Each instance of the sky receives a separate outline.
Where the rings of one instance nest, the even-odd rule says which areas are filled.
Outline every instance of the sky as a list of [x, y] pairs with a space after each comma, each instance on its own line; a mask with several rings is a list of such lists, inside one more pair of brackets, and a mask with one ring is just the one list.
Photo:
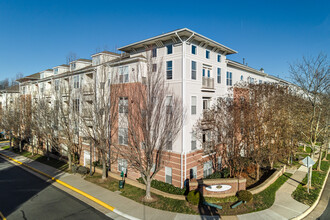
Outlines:
[[244, 57], [249, 66], [257, 69], [264, 68], [266, 73], [283, 78], [290, 81], [289, 64], [301, 60], [303, 56], [316, 56], [321, 52], [330, 55], [330, 1], [312, 0], [307, 1], [301, 0], [297, 1], [289, 0], [238, 1], [234, 0], [201, 1], [145, 1], [79, 0], [58, 0], [54, 1], [46, 0], [0, 0], [0, 80], [14, 77], [17, 73], [21, 73], [25, 76], [66, 63], [66, 57], [71, 53], [75, 53], [77, 57], [90, 59], [92, 54], [105, 50], [114, 51], [119, 47], [180, 28], [188, 28], [239, 52], [227, 58], [240, 62]]

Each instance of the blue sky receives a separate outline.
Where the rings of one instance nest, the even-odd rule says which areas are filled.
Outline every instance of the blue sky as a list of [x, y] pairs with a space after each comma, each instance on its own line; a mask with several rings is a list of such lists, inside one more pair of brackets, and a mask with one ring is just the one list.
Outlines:
[[74, 0], [39, 1], [33, 0], [0, 0], [0, 80], [6, 77], [10, 78], [21, 72], [26, 76], [55, 66], [66, 62], [66, 56], [71, 52], [77, 53], [78, 58], [90, 58], [91, 54], [104, 49], [112, 51], [122, 46], [176, 29], [186, 27], [229, 47], [239, 52], [235, 55], [230, 55], [228, 58], [241, 62], [244, 56], [249, 66], [259, 69], [263, 67], [267, 73], [289, 80], [288, 64], [300, 59], [303, 55], [310, 56], [316, 55], [320, 52], [330, 54], [330, 1], [322, 1], [318, 0], [308, 1], [271, 1], [267, 0], [259, 1], [221, 1], [114, 1], [96, 0], [92, 1]]

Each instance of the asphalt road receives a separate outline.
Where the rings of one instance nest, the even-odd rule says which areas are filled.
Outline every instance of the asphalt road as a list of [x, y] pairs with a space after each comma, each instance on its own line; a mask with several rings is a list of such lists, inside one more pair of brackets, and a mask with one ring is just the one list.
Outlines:
[[0, 157], [0, 211], [8, 220], [13, 219], [45, 219], [49, 220], [56, 219], [111, 219], [97, 210], [65, 192], [55, 187], [46, 181], [7, 161]]

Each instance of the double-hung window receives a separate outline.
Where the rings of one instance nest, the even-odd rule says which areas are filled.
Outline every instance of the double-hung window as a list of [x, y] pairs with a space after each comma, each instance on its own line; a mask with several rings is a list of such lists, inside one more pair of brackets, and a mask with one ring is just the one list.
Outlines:
[[244, 77], [243, 79], [243, 75], [241, 75], [240, 80], [243, 81]]
[[78, 99], [74, 99], [73, 102], [73, 111], [77, 113], [79, 113], [80, 104], [80, 100]]
[[127, 145], [128, 143], [128, 128], [118, 128], [118, 140], [120, 145]]
[[191, 135], [191, 150], [196, 150], [197, 148], [196, 137], [194, 132], [192, 132]]
[[168, 150], [172, 150], [172, 133], [170, 132], [168, 132], [167, 137], [166, 149]]
[[167, 48], [167, 54], [172, 54], [173, 52], [173, 45], [171, 44], [166, 46]]
[[166, 113], [168, 114], [172, 114], [172, 96], [167, 96], [166, 99], [166, 104], [165, 102], [166, 106]]
[[210, 51], [208, 50], [206, 50], [206, 59], [210, 59]]
[[58, 78], [56, 81], [55, 79], [55, 91], [59, 91], [59, 82], [60, 82]]
[[197, 97], [196, 96], [192, 96], [191, 99], [191, 113], [192, 115], [196, 115], [197, 111]]
[[157, 72], [157, 64], [152, 64], [152, 72]]
[[219, 53], [217, 56], [217, 62], [221, 62], [221, 55]]
[[119, 100], [119, 113], [123, 113], [127, 114], [128, 112], [128, 98], [126, 97], [120, 97]]
[[172, 72], [173, 66], [172, 65], [172, 61], [167, 61], [166, 64], [166, 79], [172, 79], [173, 75]]
[[129, 81], [129, 71], [128, 66], [121, 66], [123, 67], [119, 67], [119, 79], [120, 83], [125, 83]]
[[153, 48], [152, 51], [152, 57], [157, 57], [157, 48]]
[[196, 45], [192, 45], [191, 49], [191, 53], [196, 55], [197, 53], [197, 49]]
[[221, 68], [217, 68], [217, 83], [220, 84], [221, 82]]
[[168, 167], [165, 167], [165, 182], [171, 184], [172, 184], [172, 168]]
[[196, 66], [196, 62], [194, 61], [192, 61], [191, 66], [191, 79], [196, 80], [196, 68], [197, 70]]
[[232, 72], [227, 71], [227, 76], [226, 85], [228, 86], [232, 86]]
[[79, 88], [79, 75], [75, 75], [74, 78], [74, 88]]
[[55, 68], [54, 71], [54, 75], [58, 74], [58, 68]]
[[203, 174], [204, 178], [205, 178], [210, 175], [212, 174], [212, 161], [207, 161], [209, 162], [204, 163], [203, 168]]

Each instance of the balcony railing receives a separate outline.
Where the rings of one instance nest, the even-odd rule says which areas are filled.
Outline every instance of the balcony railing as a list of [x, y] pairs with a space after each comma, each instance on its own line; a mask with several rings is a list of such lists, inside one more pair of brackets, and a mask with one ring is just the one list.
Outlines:
[[214, 89], [214, 78], [204, 77], [202, 79], [202, 88], [205, 89]]
[[93, 94], [94, 90], [93, 92], [93, 85], [91, 84], [87, 84], [83, 85], [83, 86], [82, 90], [84, 95], [89, 95]]

